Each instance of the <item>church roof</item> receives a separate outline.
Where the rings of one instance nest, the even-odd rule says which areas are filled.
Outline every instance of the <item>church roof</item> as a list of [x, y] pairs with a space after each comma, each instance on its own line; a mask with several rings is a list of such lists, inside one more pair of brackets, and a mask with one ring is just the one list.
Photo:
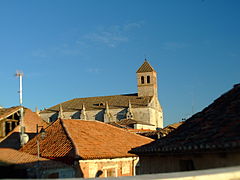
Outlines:
[[[86, 110], [106, 109], [105, 108], [105, 104], [107, 101], [109, 108], [109, 109], [126, 108], [129, 106], [129, 101], [130, 101], [133, 108], [140, 107], [147, 107], [149, 103], [152, 99], [152, 96], [142, 97], [138, 97], [137, 93], [133, 94], [127, 94], [121, 95], [105, 96], [93, 97], [81, 98], [77, 98], [61, 103], [62, 108], [64, 112], [69, 111], [77, 111], [81, 110], [83, 105], [84, 105]], [[59, 111], [60, 104], [54, 106], [40, 112], [40, 113], [53, 112]]]
[[196, 152], [215, 151], [228, 151], [240, 149], [240, 110], [240, 84], [237, 84], [229, 91], [221, 96], [217, 99], [210, 105], [202, 111], [194, 115], [186, 121], [174, 131], [165, 137], [162, 138], [151, 143], [135, 149], [132, 151], [138, 154], [143, 153], [149, 153], [186, 152]]
[[151, 66], [147, 60], [145, 60], [141, 67], [137, 70], [137, 73], [148, 72], [155, 72], [155, 71], [152, 66]]
[[[46, 136], [44, 140], [40, 140], [41, 153], [42, 157], [49, 157], [53, 159], [60, 156], [68, 156], [68, 155], [72, 149], [74, 153], [75, 151], [76, 158], [83, 159], [95, 159], [110, 158], [131, 157], [136, 156], [128, 152], [132, 148], [137, 147], [152, 141], [151, 139], [138, 135], [102, 122], [92, 120], [92, 121], [87, 120], [67, 119], [59, 119], [46, 129]], [[21, 150], [22, 151], [27, 152], [33, 154], [37, 154], [36, 142], [36, 138], [40, 138], [38, 134], [37, 136], [28, 142]]]

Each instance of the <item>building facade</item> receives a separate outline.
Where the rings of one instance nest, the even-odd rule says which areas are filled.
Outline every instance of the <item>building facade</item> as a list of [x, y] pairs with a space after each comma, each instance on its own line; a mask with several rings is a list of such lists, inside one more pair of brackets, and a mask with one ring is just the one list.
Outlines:
[[38, 155], [37, 140], [39, 140], [39, 152], [41, 157], [59, 161], [69, 164], [75, 169], [75, 177], [93, 178], [98, 177], [109, 177], [128, 176], [132, 176], [136, 174], [135, 170], [139, 159], [137, 156], [128, 152], [132, 148], [146, 144], [153, 141], [152, 139], [135, 134], [120, 128], [118, 128], [108, 124], [94, 120], [64, 119], [58, 119], [46, 129], [46, 137], [43, 139], [40, 138], [40, 133], [36, 136], [20, 149], [20, 151], [34, 155]]
[[154, 129], [163, 127], [163, 113], [162, 108], [158, 99], [157, 73], [149, 63], [146, 59], [145, 61], [137, 71], [137, 81], [138, 93], [109, 96], [92, 97], [84, 98], [76, 98], [59, 104], [44, 110], [40, 112], [40, 116], [47, 122], [53, 122], [58, 118], [90, 120], [96, 120], [108, 123], [111, 122], [116, 122], [127, 119], [133, 119], [140, 122], [145, 122], [143, 123], [136, 123], [134, 128], [139, 129]]

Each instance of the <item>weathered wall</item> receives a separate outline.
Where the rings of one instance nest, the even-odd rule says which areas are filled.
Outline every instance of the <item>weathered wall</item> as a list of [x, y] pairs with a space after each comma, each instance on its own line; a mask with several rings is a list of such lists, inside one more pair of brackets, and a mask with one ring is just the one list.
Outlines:
[[[183, 171], [188, 169], [185, 168], [189, 168], [193, 167], [192, 171], [193, 170], [209, 169], [211, 168], [226, 167], [240, 165], [240, 152], [236, 152], [232, 153], [212, 153], [196, 154], [188, 155], [156, 156], [158, 155], [152, 156], [140, 156], [140, 173], [143, 174], [161, 173], [172, 172]], [[192, 166], [191, 164], [192, 161]]]
[[[138, 90], [138, 93], [139, 97], [148, 96], [156, 96], [156, 97], [158, 96], [157, 87], [157, 76], [156, 72], [145, 72], [141, 73], [137, 73]], [[150, 76], [150, 83], [147, 83], [147, 76]], [[141, 78], [142, 77], [144, 77], [144, 82], [142, 85]]]
[[85, 160], [80, 160], [79, 163], [80, 168], [84, 178], [104, 177], [109, 177], [128, 176], [133, 176], [135, 173], [135, 166], [138, 159], [137, 157], [131, 157], [127, 158], [123, 158], [105, 159]]
[[239, 180], [240, 178], [240, 166], [233, 166], [235, 167], [230, 167], [211, 169], [206, 170], [190, 171], [181, 172], [171, 173], [165, 173], [155, 174], [141, 175], [129, 177], [122, 177], [121, 180]]

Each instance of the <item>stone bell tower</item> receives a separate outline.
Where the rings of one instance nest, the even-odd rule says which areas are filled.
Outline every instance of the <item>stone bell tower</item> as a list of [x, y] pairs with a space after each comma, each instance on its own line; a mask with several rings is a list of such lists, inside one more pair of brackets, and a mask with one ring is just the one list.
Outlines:
[[156, 72], [146, 59], [145, 59], [144, 63], [141, 66], [137, 71], [136, 73], [137, 73], [138, 91], [138, 96], [140, 97], [151, 96], [158, 97], [157, 82], [157, 74]]

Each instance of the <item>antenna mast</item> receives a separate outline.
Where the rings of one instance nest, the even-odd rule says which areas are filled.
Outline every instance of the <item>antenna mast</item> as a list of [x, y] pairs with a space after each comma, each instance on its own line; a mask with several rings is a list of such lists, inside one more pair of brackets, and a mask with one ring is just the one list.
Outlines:
[[21, 107], [22, 105], [22, 82], [23, 72], [17, 71], [16, 76], [19, 77], [19, 101]]
[[26, 139], [25, 141], [27, 134], [25, 134], [24, 118], [23, 113], [23, 109], [22, 94], [22, 82], [23, 72], [17, 71], [16, 74], [17, 77], [19, 77], [19, 92], [18, 90], [19, 96], [19, 98], [20, 108], [21, 106], [20, 111], [20, 141], [22, 147], [26, 142]]

